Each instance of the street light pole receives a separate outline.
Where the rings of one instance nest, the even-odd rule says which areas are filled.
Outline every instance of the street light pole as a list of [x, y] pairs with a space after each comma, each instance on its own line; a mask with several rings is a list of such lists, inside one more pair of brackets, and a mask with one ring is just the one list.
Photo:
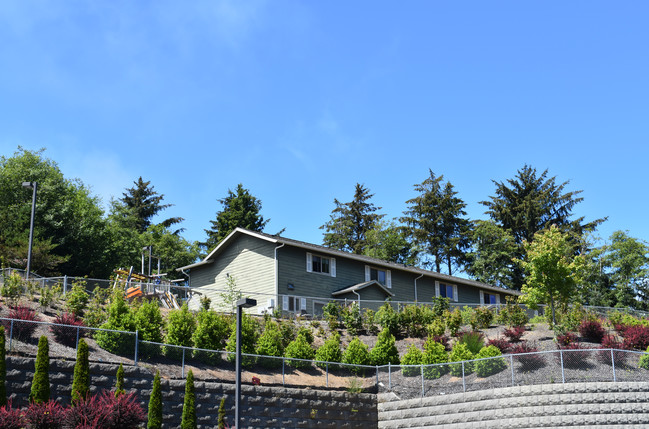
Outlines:
[[250, 298], [243, 298], [236, 301], [237, 311], [236, 340], [236, 381], [235, 404], [235, 429], [239, 429], [240, 416], [241, 376], [241, 335], [242, 313], [242, 308], [249, 308], [257, 305], [257, 301]]
[[26, 273], [26, 279], [28, 280], [30, 276], [32, 254], [33, 238], [34, 222], [36, 201], [37, 189], [37, 182], [22, 182], [22, 187], [29, 189], [33, 189], [32, 202], [31, 212], [30, 229], [29, 239], [28, 254], [27, 266]]

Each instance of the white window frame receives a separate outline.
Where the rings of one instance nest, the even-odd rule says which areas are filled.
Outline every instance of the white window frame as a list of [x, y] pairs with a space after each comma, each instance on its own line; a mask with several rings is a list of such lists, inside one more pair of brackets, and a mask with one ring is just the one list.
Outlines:
[[386, 284], [382, 285], [390, 289], [392, 288], [391, 275], [391, 270], [386, 270], [386, 269], [368, 265], [365, 265], [365, 280], [366, 282], [371, 280], [371, 270], [373, 269], [379, 271], [385, 272]]
[[[306, 313], [306, 298], [298, 296], [288, 295], [283, 295], [282, 306], [282, 311], [290, 313], [300, 313], [303, 309]], [[293, 303], [293, 310], [290, 309], [291, 303]]]
[[487, 292], [480, 290], [480, 302], [483, 306], [485, 304], [492, 305], [491, 303], [487, 303], [486, 304], [484, 295], [486, 294], [495, 296], [496, 300], [496, 303], [494, 304], [499, 305], [500, 303], [500, 294], [497, 293]]
[[446, 283], [442, 283], [438, 281], [435, 281], [435, 296], [437, 297], [441, 297], [440, 290], [440, 285], [448, 286], [452, 286], [453, 296], [451, 300], [451, 301], [456, 302], [458, 302], [459, 297], [458, 296], [458, 290], [457, 285]]
[[[312, 273], [334, 277], [336, 277], [336, 262], [335, 258], [326, 256], [319, 255], [315, 255], [307, 251], [306, 256], [306, 271]], [[314, 256], [318, 257], [322, 259], [329, 259], [329, 272], [313, 271], [313, 258]]]

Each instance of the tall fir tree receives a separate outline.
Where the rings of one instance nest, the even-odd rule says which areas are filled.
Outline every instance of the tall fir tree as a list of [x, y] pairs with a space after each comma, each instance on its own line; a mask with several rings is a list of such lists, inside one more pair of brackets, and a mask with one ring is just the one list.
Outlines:
[[264, 219], [260, 213], [262, 206], [261, 201], [255, 197], [239, 183], [234, 192], [228, 188], [228, 195], [224, 198], [217, 201], [224, 207], [216, 213], [216, 220], [210, 220], [211, 228], [205, 231], [207, 235], [207, 239], [204, 244], [208, 251], [215, 247], [218, 243], [237, 227], [243, 228], [258, 232], [262, 232], [264, 228], [270, 219]]
[[441, 272], [444, 265], [450, 275], [466, 263], [466, 253], [469, 247], [470, 221], [466, 218], [465, 203], [458, 197], [453, 185], [449, 182], [443, 183], [443, 176], [437, 176], [429, 169], [429, 177], [419, 184], [413, 186], [418, 195], [406, 202], [409, 206], [401, 220], [404, 224], [414, 245], [420, 253], [420, 259], [424, 266], [433, 266], [436, 272]]
[[338, 250], [345, 251], [357, 254], [363, 254], [366, 250], [368, 246], [367, 236], [369, 232], [376, 229], [384, 215], [375, 213], [382, 208], [377, 207], [369, 201], [374, 195], [363, 185], [356, 183], [355, 188], [354, 197], [352, 201], [345, 203], [340, 203], [337, 199], [333, 199], [336, 206], [332, 212], [329, 221], [319, 228], [325, 230], [323, 242], [324, 245]]
[[469, 275], [478, 281], [507, 288], [512, 288], [510, 273], [516, 263], [512, 258], [516, 255], [517, 246], [512, 235], [492, 221], [479, 220], [474, 222], [472, 233], [472, 249], [467, 255], [467, 265], [466, 270]]
[[162, 429], [162, 401], [161, 380], [159, 371], [156, 371], [153, 383], [152, 391], [150, 396], [148, 410], [148, 416], [147, 429]]
[[35, 371], [29, 397], [30, 403], [44, 403], [49, 401], [50, 397], [49, 370], [49, 346], [47, 336], [41, 336], [38, 343], [37, 357], [35, 364]]
[[181, 429], [197, 429], [197, 424], [195, 404], [195, 399], [194, 378], [192, 370], [189, 370], [186, 380], [185, 392], [182, 415], [181, 422]]
[[83, 338], [79, 340], [77, 351], [77, 357], [74, 369], [73, 378], [71, 397], [72, 399], [72, 404], [82, 399], [85, 399], [90, 390], [89, 356], [88, 346], [85, 340]]

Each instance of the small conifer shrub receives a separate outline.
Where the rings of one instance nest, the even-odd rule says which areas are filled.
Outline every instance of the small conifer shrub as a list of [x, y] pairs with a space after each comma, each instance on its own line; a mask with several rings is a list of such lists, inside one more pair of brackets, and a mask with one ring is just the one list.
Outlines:
[[[315, 356], [315, 360], [320, 362], [315, 363], [320, 367], [324, 368], [328, 365], [324, 362], [342, 362], [342, 356], [340, 339], [340, 335], [338, 332], [334, 332], [324, 343], [324, 344], [317, 349]], [[331, 364], [328, 369], [334, 369]]]
[[89, 392], [90, 386], [89, 361], [89, 356], [88, 345], [83, 338], [79, 342], [77, 352], [77, 358], [74, 369], [72, 389], [72, 404], [78, 401], [78, 400], [87, 396]]
[[192, 370], [189, 370], [186, 380], [185, 392], [182, 415], [181, 422], [181, 429], [197, 429], [197, 423], [195, 405], [195, 401], [194, 378]]
[[124, 394], [125, 393], [124, 386], [124, 369], [122, 364], [120, 362], [120, 364], [116, 373], [116, 383], [115, 385], [114, 396], [117, 397]]
[[287, 359], [287, 364], [295, 368], [307, 368], [311, 366], [311, 362], [315, 355], [315, 351], [308, 342], [305, 335], [298, 335], [296, 339], [289, 344], [286, 348], [284, 355]]
[[[259, 364], [267, 368], [274, 368], [282, 366], [282, 359], [276, 359], [271, 357], [280, 357], [283, 355], [282, 344], [282, 336], [277, 323], [271, 320], [266, 323], [264, 331], [257, 341], [256, 354], [261, 356], [260, 358]], [[269, 356], [272, 358], [264, 358], [264, 356]]]
[[[401, 357], [401, 362], [402, 374], [407, 377], [415, 376], [421, 374], [421, 365], [423, 361], [423, 353], [415, 344], [411, 344], [408, 349], [406, 353]], [[411, 365], [418, 365], [416, 366], [409, 366]]]
[[[473, 355], [465, 343], [457, 343], [453, 348], [449, 356], [449, 362], [456, 362], [469, 361], [473, 359]], [[455, 363], [450, 365], [450, 371], [452, 375], [456, 377], [460, 377], [464, 375], [469, 374], [473, 372], [473, 366], [472, 362], [466, 362], [462, 363]]]
[[[355, 365], [370, 365], [371, 363], [369, 350], [367, 345], [362, 342], [359, 338], [354, 338], [348, 345], [343, 354], [342, 362], [346, 364]], [[356, 374], [363, 374], [366, 369], [358, 366], [350, 366], [352, 367], [347, 367], [350, 371]]]
[[424, 352], [422, 362], [425, 365], [423, 370], [424, 372], [424, 377], [428, 379], [435, 379], [440, 377], [448, 371], [448, 365], [439, 365], [448, 362], [448, 355], [444, 345], [435, 341], [430, 336], [424, 345]]
[[389, 363], [395, 365], [399, 365], [399, 357], [395, 342], [395, 337], [387, 329], [383, 329], [379, 334], [376, 344], [370, 352], [370, 360], [373, 365], [386, 365]]
[[162, 397], [160, 373], [157, 370], [153, 383], [152, 392], [150, 396], [148, 410], [148, 416], [147, 429], [162, 429]]
[[483, 348], [475, 357], [475, 359], [484, 359], [482, 360], [476, 360], [474, 363], [475, 372], [480, 377], [486, 377], [502, 371], [506, 368], [506, 361], [500, 356], [502, 355], [499, 349], [491, 345]]
[[218, 419], [217, 426], [218, 424], [218, 429], [225, 429], [226, 427], [226, 423], [225, 421], [226, 417], [225, 402], [225, 397], [223, 397], [220, 402], [220, 404], [218, 410]]
[[47, 336], [41, 336], [39, 340], [38, 347], [37, 356], [35, 364], [35, 371], [29, 397], [30, 403], [47, 403], [50, 398], [49, 369], [49, 348]]

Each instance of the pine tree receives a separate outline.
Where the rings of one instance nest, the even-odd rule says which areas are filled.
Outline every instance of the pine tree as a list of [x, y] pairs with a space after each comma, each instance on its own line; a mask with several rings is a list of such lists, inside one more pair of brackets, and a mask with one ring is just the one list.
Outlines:
[[0, 326], [0, 407], [7, 405], [6, 382], [6, 356], [5, 333], [4, 326]]
[[72, 389], [72, 404], [81, 399], [85, 399], [89, 392], [90, 386], [89, 361], [89, 355], [88, 346], [85, 340], [83, 338], [79, 340], [77, 352], [77, 357], [74, 370]]
[[[161, 203], [164, 198], [164, 194], [159, 194], [154, 189], [150, 181], [145, 181], [140, 177], [134, 183], [135, 187], [127, 189], [123, 196], [119, 201], [118, 206], [114, 207], [114, 211], [122, 220], [122, 224], [131, 224], [137, 232], [141, 233], [147, 230], [152, 223], [152, 218], [161, 211], [174, 205]], [[185, 219], [179, 217], [175, 217], [164, 220], [160, 225], [167, 227], [181, 222]]]
[[125, 394], [124, 385], [124, 371], [123, 366], [120, 362], [116, 375], [115, 395], [115, 397]]
[[187, 377], [181, 423], [181, 429], [197, 429], [197, 423], [195, 407], [195, 401], [194, 378], [192, 370], [189, 370]]
[[395, 342], [395, 338], [388, 329], [383, 329], [379, 334], [375, 345], [370, 352], [370, 360], [373, 365], [386, 365], [389, 363], [395, 365], [399, 364], [399, 357]]
[[150, 397], [148, 411], [148, 418], [147, 429], [161, 429], [162, 425], [162, 403], [161, 380], [159, 371], [157, 371], [154, 378], [152, 391]]
[[224, 238], [237, 227], [248, 229], [254, 231], [261, 232], [269, 221], [269, 219], [265, 220], [260, 213], [262, 206], [261, 201], [250, 194], [249, 190], [243, 188], [242, 184], [238, 184], [235, 192], [228, 190], [228, 194], [225, 198], [217, 200], [223, 206], [222, 210], [217, 212], [216, 220], [210, 222], [212, 226], [209, 230], [205, 230], [208, 238], [204, 244], [209, 251], [213, 248]]
[[332, 212], [329, 221], [319, 229], [325, 229], [323, 244], [334, 249], [351, 252], [357, 254], [363, 254], [368, 246], [367, 237], [368, 233], [376, 228], [384, 215], [374, 213], [382, 207], [376, 207], [373, 203], [367, 202], [375, 195], [369, 193], [369, 189], [362, 185], [357, 183], [355, 187], [354, 199], [350, 202], [344, 203], [340, 203], [337, 199], [333, 199], [336, 206]]
[[44, 403], [49, 401], [50, 397], [49, 370], [49, 348], [47, 336], [41, 336], [39, 340], [37, 355], [35, 366], [35, 371], [29, 397], [30, 403]]

